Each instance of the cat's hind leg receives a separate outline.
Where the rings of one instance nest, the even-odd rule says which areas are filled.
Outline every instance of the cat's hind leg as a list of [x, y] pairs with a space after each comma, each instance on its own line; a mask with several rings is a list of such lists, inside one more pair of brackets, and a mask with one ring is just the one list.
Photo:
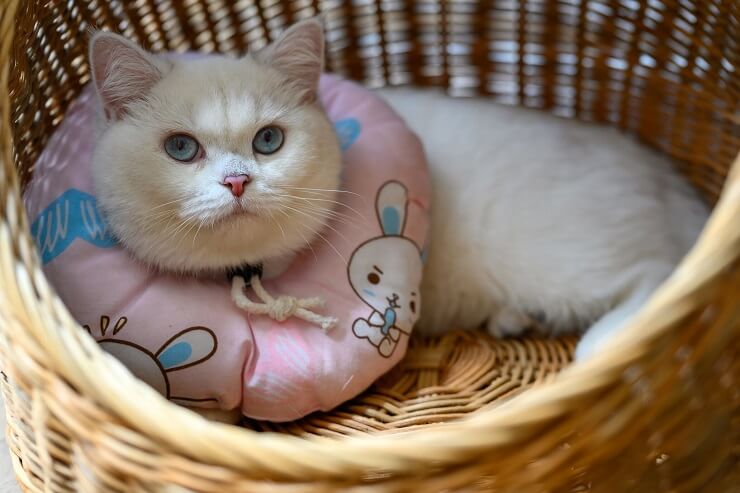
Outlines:
[[502, 307], [487, 321], [487, 331], [492, 335], [497, 338], [515, 337], [523, 335], [527, 330], [533, 326], [533, 320], [528, 316], [511, 308], [506, 307]]

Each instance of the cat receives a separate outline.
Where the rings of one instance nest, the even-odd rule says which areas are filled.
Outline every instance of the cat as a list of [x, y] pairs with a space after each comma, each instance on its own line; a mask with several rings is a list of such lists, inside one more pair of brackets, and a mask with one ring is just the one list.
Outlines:
[[533, 327], [556, 335], [586, 329], [576, 348], [576, 360], [584, 360], [598, 351], [640, 308], [694, 244], [708, 216], [708, 210], [696, 192], [679, 175], [665, 157], [611, 128], [564, 119], [533, 110], [496, 105], [480, 98], [452, 99], [430, 89], [388, 88], [379, 91], [423, 141], [433, 179], [432, 236], [427, 264], [422, 281], [422, 309], [417, 329], [435, 335], [455, 326], [471, 328], [483, 325], [496, 337], [516, 336]]
[[321, 23], [316, 21], [300, 24], [263, 49], [243, 58], [158, 56], [147, 52], [119, 35], [100, 31], [91, 38], [89, 56], [92, 76], [102, 111], [92, 163], [93, 182], [98, 202], [115, 237], [137, 260], [160, 271], [216, 277], [228, 269], [250, 264], [264, 264], [265, 277], [272, 277], [288, 266], [296, 252], [311, 242], [330, 217], [340, 183], [341, 155], [335, 131], [317, 100], [317, 88], [323, 65], [324, 41]]
[[[611, 335], [624, 326], [669, 274], [696, 239], [709, 212], [696, 194], [663, 157], [615, 131], [477, 99], [453, 100], [434, 90], [392, 88], [378, 91], [423, 141], [433, 177], [432, 241], [422, 283], [420, 331], [434, 335], [454, 327], [474, 329], [484, 325], [497, 337], [520, 335], [537, 320], [554, 334], [586, 330], [575, 351], [580, 361], [603, 349]], [[116, 236], [135, 257], [162, 270], [200, 274], [221, 272], [238, 264], [260, 262], [275, 276], [323, 228], [340, 184], [341, 156], [335, 136], [317, 98], [317, 83], [323, 67], [324, 45], [322, 24], [313, 19], [295, 24], [268, 47], [238, 59], [180, 60], [150, 54], [115, 34], [99, 33], [91, 41], [90, 61], [105, 120], [94, 158], [94, 180], [98, 198]]]

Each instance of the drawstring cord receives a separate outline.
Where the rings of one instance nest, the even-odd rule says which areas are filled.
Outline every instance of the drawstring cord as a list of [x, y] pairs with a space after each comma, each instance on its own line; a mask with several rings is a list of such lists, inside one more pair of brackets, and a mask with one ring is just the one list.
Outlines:
[[[281, 323], [291, 317], [295, 317], [319, 326], [324, 332], [328, 332], [336, 325], [337, 321], [336, 317], [322, 316], [310, 310], [324, 306], [325, 302], [322, 297], [300, 298], [289, 296], [280, 296], [276, 298], [272, 297], [261, 284], [262, 266], [248, 266], [244, 269], [229, 274], [232, 279], [231, 295], [236, 305], [250, 314], [265, 315]], [[253, 301], [246, 295], [245, 290], [247, 283], [245, 279], [250, 279], [249, 283], [260, 302]]]

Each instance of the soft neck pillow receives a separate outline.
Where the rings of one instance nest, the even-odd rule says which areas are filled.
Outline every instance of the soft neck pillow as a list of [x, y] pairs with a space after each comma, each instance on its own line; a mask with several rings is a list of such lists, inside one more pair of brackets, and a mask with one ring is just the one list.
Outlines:
[[318, 410], [328, 410], [360, 393], [404, 356], [409, 336], [420, 309], [419, 287], [428, 225], [429, 178], [420, 141], [382, 100], [358, 85], [326, 74], [321, 81], [319, 98], [334, 123], [344, 155], [343, 188], [357, 194], [343, 194], [341, 201], [364, 216], [364, 221], [334, 224], [325, 234], [337, 251], [322, 243], [313, 244], [313, 252], [302, 253], [284, 274], [263, 284], [272, 293], [285, 293], [299, 297], [323, 296], [327, 303], [323, 311], [339, 319], [335, 328], [327, 333], [295, 317], [279, 323], [265, 316], [249, 315], [234, 305], [226, 276], [222, 282], [178, 278], [149, 271], [127, 256], [110, 235], [95, 202], [90, 170], [94, 139], [95, 96], [89, 86], [72, 105], [37, 162], [33, 179], [25, 191], [26, 207], [47, 276], [72, 313], [105, 350], [116, 356], [135, 374], [171, 400], [187, 406], [241, 411], [248, 417], [276, 421], [293, 420]]

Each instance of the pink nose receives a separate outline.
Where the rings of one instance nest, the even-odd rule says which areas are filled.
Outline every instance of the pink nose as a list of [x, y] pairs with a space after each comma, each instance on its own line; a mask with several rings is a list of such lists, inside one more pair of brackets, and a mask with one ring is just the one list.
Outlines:
[[241, 174], [239, 175], [231, 175], [224, 178], [223, 185], [230, 188], [232, 194], [236, 197], [241, 197], [244, 191], [244, 188], [251, 180], [250, 176], [245, 174]]

